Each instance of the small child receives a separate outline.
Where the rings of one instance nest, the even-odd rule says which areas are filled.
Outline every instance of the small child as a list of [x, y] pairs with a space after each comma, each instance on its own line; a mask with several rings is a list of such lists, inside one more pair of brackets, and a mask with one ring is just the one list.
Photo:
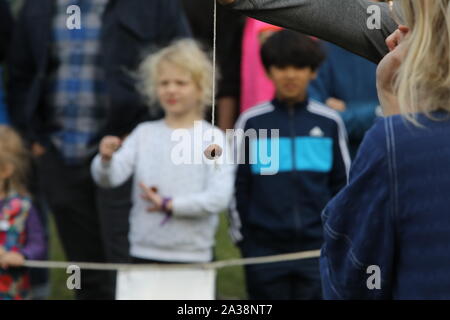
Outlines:
[[[203, 137], [208, 131], [225, 142], [224, 134], [203, 120], [203, 114], [212, 96], [212, 63], [193, 40], [181, 40], [144, 59], [139, 72], [142, 79], [142, 92], [152, 100], [158, 100], [166, 112], [163, 120], [141, 123], [123, 142], [117, 137], [107, 136], [101, 140], [99, 153], [92, 162], [92, 174], [96, 182], [103, 187], [112, 187], [121, 185], [133, 174], [134, 178], [132, 196], [133, 204], [130, 217], [130, 253], [135, 263], [175, 263], [208, 262], [212, 260], [216, 229], [218, 225], [218, 213], [226, 208], [232, 196], [233, 184], [233, 166], [218, 160], [209, 160], [204, 157], [205, 144]], [[193, 161], [199, 157], [201, 161]]]
[[[235, 126], [247, 132], [255, 129], [279, 130], [279, 136], [257, 136], [238, 146], [246, 156], [246, 162], [238, 165], [236, 178], [235, 201], [231, 211], [231, 234], [239, 245], [244, 257], [257, 257], [320, 249], [323, 241], [321, 219], [321, 212], [329, 200], [346, 184], [350, 161], [347, 147], [345, 126], [336, 111], [307, 98], [309, 82], [316, 77], [316, 72], [324, 57], [319, 43], [304, 35], [287, 30], [277, 32], [264, 43], [261, 50], [262, 60], [267, 73], [277, 90], [273, 100], [244, 112]], [[246, 266], [247, 289], [250, 299], [321, 299], [321, 290], [318, 258], [295, 261]], [[274, 139], [279, 148], [271, 150], [272, 158], [279, 159], [277, 164], [268, 164], [278, 169], [271, 175], [261, 174], [268, 163], [255, 153], [268, 143]], [[278, 158], [273, 156], [278, 151]]]
[[42, 226], [36, 211], [33, 207], [26, 188], [26, 179], [28, 164], [28, 158], [26, 150], [21, 139], [14, 130], [4, 125], [0, 125], [0, 300], [23, 299], [29, 298], [30, 288], [29, 276], [27, 270], [23, 267], [25, 260], [33, 260], [45, 258], [46, 245]]

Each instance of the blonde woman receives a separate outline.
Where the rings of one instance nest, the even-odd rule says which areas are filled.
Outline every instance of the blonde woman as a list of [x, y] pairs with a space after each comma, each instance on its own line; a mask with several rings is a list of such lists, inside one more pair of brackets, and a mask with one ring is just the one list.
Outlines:
[[202, 157], [207, 140], [203, 140], [208, 131], [215, 135], [219, 141], [225, 141], [222, 132], [202, 119], [212, 94], [212, 63], [193, 40], [181, 40], [144, 59], [140, 69], [142, 83], [141, 87], [143, 94], [151, 100], [159, 100], [165, 112], [165, 119], [140, 124], [123, 143], [118, 137], [107, 136], [101, 140], [99, 154], [92, 162], [92, 174], [96, 182], [104, 187], [114, 187], [123, 184], [130, 176], [134, 175], [132, 198], [133, 203], [130, 219], [130, 253], [135, 263], [158, 262], [180, 263], [191, 262], [207, 262], [212, 260], [215, 233], [218, 222], [218, 213], [226, 208], [231, 198], [233, 186], [233, 167], [224, 161], [212, 161]]
[[322, 249], [321, 272], [325, 297], [329, 299], [450, 299], [450, 289], [450, 133], [450, 0], [397, 0], [395, 4], [397, 15], [402, 17], [410, 31], [393, 51], [384, 58], [378, 67], [377, 82], [379, 97], [387, 117], [378, 121], [365, 137], [351, 170], [349, 184], [328, 205], [322, 215], [324, 226], [325, 242]]

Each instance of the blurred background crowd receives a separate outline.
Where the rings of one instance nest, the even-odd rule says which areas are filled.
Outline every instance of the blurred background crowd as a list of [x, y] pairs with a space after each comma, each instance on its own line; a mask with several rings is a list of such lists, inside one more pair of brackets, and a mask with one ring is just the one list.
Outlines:
[[[128, 242], [131, 180], [116, 188], [106, 189], [95, 186], [90, 176], [90, 161], [97, 151], [100, 140], [105, 135], [125, 137], [141, 122], [163, 118], [163, 110], [151, 112], [137, 89], [133, 73], [147, 54], [163, 47], [180, 38], [187, 37], [199, 40], [206, 52], [211, 53], [213, 34], [213, 1], [199, 0], [77, 0], [0, 0], [0, 58], [2, 66], [0, 88], [0, 124], [11, 125], [20, 133], [33, 157], [29, 186], [47, 242], [56, 236], [48, 221], [54, 221], [67, 259], [72, 261], [129, 262], [130, 256]], [[232, 129], [241, 113], [274, 97], [275, 87], [267, 76], [259, 54], [261, 46], [280, 28], [249, 18], [219, 6], [217, 19], [217, 56], [220, 73], [217, 95], [216, 117], [218, 126], [223, 130]], [[375, 79], [376, 65], [329, 43], [320, 42], [327, 56], [309, 90], [308, 96], [337, 111], [341, 116], [348, 132], [350, 153], [353, 157], [367, 130], [371, 127], [379, 113]], [[114, 299], [115, 274], [111, 272], [90, 271], [83, 274], [82, 286], [85, 290], [75, 292], [78, 299]], [[31, 284], [34, 299], [45, 299], [51, 296], [48, 270], [31, 270]], [[82, 14], [87, 15], [80, 30], [66, 29], [67, 7], [72, 4], [80, 5]], [[217, 251], [216, 258], [226, 256]], [[211, 113], [204, 118], [209, 121]]]

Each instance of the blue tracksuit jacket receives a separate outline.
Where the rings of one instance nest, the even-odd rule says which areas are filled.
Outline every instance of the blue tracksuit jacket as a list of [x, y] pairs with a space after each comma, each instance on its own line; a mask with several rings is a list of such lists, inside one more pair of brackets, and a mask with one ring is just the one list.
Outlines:
[[6, 124], [8, 123], [7, 110], [6, 112], [5, 98], [3, 82], [3, 79], [2, 68], [0, 68], [0, 124]]
[[[231, 235], [237, 243], [249, 236], [261, 243], [280, 244], [284, 251], [294, 251], [320, 248], [323, 239], [320, 214], [327, 203], [346, 183], [350, 162], [345, 127], [342, 120], [336, 112], [325, 106], [312, 100], [296, 104], [292, 109], [278, 100], [273, 101], [250, 109], [241, 115], [236, 125], [236, 129], [242, 129], [247, 133], [255, 129], [258, 135], [240, 141], [239, 146], [241, 151], [245, 151], [246, 161], [237, 166], [235, 192], [235, 197], [230, 211], [231, 219]], [[280, 129], [278, 138], [270, 129]], [[270, 167], [273, 174], [261, 174]], [[269, 129], [267, 138], [262, 133], [264, 129]], [[267, 160], [266, 155], [271, 155], [273, 159]]]

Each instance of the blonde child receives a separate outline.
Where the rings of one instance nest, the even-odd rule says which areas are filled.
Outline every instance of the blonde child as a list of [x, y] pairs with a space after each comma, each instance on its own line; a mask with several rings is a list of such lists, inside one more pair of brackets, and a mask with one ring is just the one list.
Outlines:
[[27, 271], [23, 266], [26, 259], [34, 260], [44, 258], [46, 249], [43, 231], [36, 211], [32, 206], [26, 187], [26, 178], [28, 163], [27, 153], [21, 140], [17, 133], [7, 126], [0, 125], [0, 299], [21, 299], [28, 298], [30, 291], [29, 277]]
[[92, 174], [96, 182], [103, 187], [112, 187], [122, 185], [131, 175], [135, 175], [132, 194], [133, 202], [130, 218], [130, 253], [134, 262], [169, 262], [174, 263], [197, 262], [207, 262], [212, 260], [215, 233], [218, 222], [218, 213], [226, 208], [232, 195], [233, 183], [233, 167], [223, 161], [214, 161], [206, 159], [202, 153], [209, 142], [202, 137], [209, 132], [220, 141], [224, 141], [224, 134], [202, 119], [212, 94], [212, 65], [205, 53], [191, 40], [181, 40], [145, 59], [140, 68], [141, 84], [142, 93], [151, 100], [158, 100], [165, 112], [164, 119], [141, 124], [123, 142], [117, 137], [107, 136], [100, 142], [100, 149], [92, 164]]

